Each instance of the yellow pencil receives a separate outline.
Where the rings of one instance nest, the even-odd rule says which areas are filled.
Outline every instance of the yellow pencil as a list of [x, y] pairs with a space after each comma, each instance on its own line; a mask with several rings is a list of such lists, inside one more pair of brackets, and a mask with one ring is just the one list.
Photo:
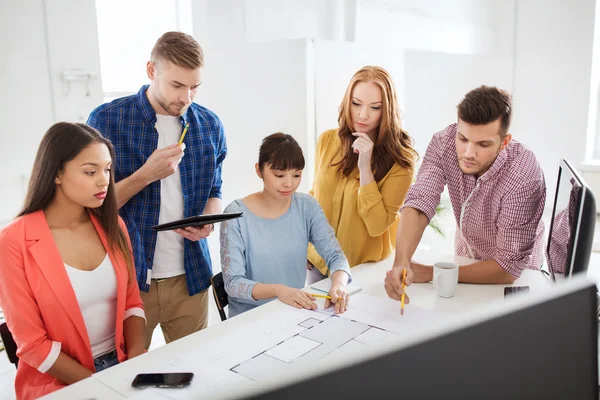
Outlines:
[[404, 311], [405, 291], [405, 282], [406, 272], [406, 268], [403, 269], [402, 286], [403, 292], [401, 296], [401, 314], [403, 317]]
[[315, 294], [310, 294], [314, 297], [319, 298], [330, 299], [331, 301], [331, 296], [327, 295]]
[[183, 131], [178, 143], [178, 145], [181, 145], [183, 141], [189, 127], [189, 123], [186, 123], [186, 124]]

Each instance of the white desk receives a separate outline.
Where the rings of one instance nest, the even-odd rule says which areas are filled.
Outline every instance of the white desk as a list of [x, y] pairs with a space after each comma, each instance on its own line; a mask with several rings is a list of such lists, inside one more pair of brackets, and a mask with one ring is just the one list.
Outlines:
[[[239, 330], [266, 315], [289, 307], [278, 301], [273, 301], [267, 304], [174, 342], [148, 353], [103, 371], [86, 380], [79, 383], [76, 392], [67, 392], [70, 388], [59, 391], [54, 398], [85, 398], [80, 396], [73, 397], [72, 393], [88, 393], [98, 400], [115, 398], [115, 393], [97, 391], [98, 381], [126, 397], [140, 392], [131, 387], [130, 380], [125, 379], [138, 373], [154, 371], [180, 355], [193, 351], [199, 345], [218, 338], [234, 330]], [[445, 299], [436, 296], [431, 283], [412, 284], [407, 291], [411, 298], [411, 304], [445, 313], [466, 311], [474, 307], [485, 306], [485, 303], [502, 299], [504, 285], [482, 285], [460, 284], [453, 298]], [[391, 267], [393, 259], [391, 258], [377, 263], [363, 264], [352, 269], [354, 281], [363, 288], [363, 292], [372, 296], [387, 297], [383, 284], [385, 274]], [[541, 272], [527, 270], [513, 285], [529, 285], [532, 291], [549, 286], [550, 282]], [[425, 264], [432, 264], [437, 261], [453, 261], [459, 264], [467, 264], [474, 261], [465, 258], [452, 256], [440, 256], [430, 252], [420, 252], [415, 255], [414, 259]], [[86, 390], [85, 384], [89, 384], [89, 391]]]
[[125, 397], [101, 382], [92, 378], [89, 378], [71, 385], [42, 397], [41, 399], [48, 400], [62, 400], [66, 399], [73, 400], [85, 400], [118, 399], [122, 399]]

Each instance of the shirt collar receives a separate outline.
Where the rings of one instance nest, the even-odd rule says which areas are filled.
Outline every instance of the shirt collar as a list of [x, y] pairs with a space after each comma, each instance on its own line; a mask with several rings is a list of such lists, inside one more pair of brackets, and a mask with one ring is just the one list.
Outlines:
[[483, 182], [491, 179], [496, 176], [506, 163], [508, 156], [507, 149], [506, 147], [502, 150], [501, 150], [491, 166], [483, 175], [477, 179]]
[[[139, 105], [141, 109], [144, 120], [150, 123], [156, 123], [156, 113], [149, 100], [146, 93], [149, 88], [149, 85], [144, 85], [139, 89], [137, 96]], [[190, 111], [191, 107], [190, 107], [183, 116], [180, 117], [180, 121], [184, 126], [188, 121], [188, 112]]]
[[144, 85], [138, 92], [137, 96], [139, 105], [141, 109], [143, 118], [148, 122], [152, 123], [156, 123], [156, 113], [149, 101], [147, 97], [146, 93], [150, 85]]

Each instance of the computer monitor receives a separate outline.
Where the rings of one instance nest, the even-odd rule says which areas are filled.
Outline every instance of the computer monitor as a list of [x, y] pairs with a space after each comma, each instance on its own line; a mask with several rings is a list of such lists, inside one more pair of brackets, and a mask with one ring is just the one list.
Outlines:
[[316, 362], [285, 374], [273, 374], [270, 381], [259, 387], [228, 392], [228, 398], [305, 400], [314, 398], [337, 399], [376, 399], [383, 398], [426, 399], [591, 399], [598, 400], [598, 323], [596, 317], [596, 287], [583, 276], [552, 286], [542, 293], [535, 292], [490, 304], [465, 314], [454, 314], [446, 325], [406, 336], [400, 341], [366, 353], [348, 355], [333, 367]]
[[563, 159], [560, 163], [547, 244], [546, 257], [550, 275], [554, 281], [559, 277], [570, 277], [574, 274], [587, 271], [593, 242], [596, 214], [596, 209], [594, 195], [583, 179], [575, 169], [567, 160]]

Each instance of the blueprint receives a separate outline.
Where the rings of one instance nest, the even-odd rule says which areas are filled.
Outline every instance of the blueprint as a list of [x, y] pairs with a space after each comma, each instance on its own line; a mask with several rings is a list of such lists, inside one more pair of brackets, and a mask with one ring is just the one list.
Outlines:
[[[323, 301], [318, 301], [319, 309], [315, 311], [301, 310], [290, 307], [275, 312], [218, 338], [201, 344], [191, 351], [176, 358], [158, 368], [142, 372], [193, 372], [195, 377], [191, 387], [181, 391], [144, 391], [148, 395], [177, 399], [194, 398], [198, 396], [208, 396], [220, 386], [262, 383], [273, 376], [304, 364], [330, 362], [334, 364], [339, 357], [368, 351], [370, 347], [396, 343], [406, 334], [444, 321], [445, 315], [415, 306], [406, 307], [404, 316], [400, 316], [400, 310], [398, 301], [374, 297], [363, 293], [358, 293], [352, 297], [351, 307], [342, 315], [335, 315], [331, 309], [323, 310]], [[139, 399], [144, 397], [138, 392]], [[134, 377], [126, 377], [129, 381]]]
[[[400, 316], [399, 303], [388, 299], [381, 299], [361, 293], [352, 297], [352, 308], [339, 316], [321, 309], [316, 312], [303, 311], [296, 314], [296, 326], [304, 329], [229, 369], [255, 382], [259, 382], [280, 372], [301, 364], [328, 361], [332, 361], [341, 356], [366, 351], [368, 347], [379, 346], [399, 341], [405, 334], [432, 324], [432, 320], [443, 321], [444, 315], [425, 309], [413, 306], [406, 308], [405, 316]], [[300, 315], [307, 317], [300, 322]]]

